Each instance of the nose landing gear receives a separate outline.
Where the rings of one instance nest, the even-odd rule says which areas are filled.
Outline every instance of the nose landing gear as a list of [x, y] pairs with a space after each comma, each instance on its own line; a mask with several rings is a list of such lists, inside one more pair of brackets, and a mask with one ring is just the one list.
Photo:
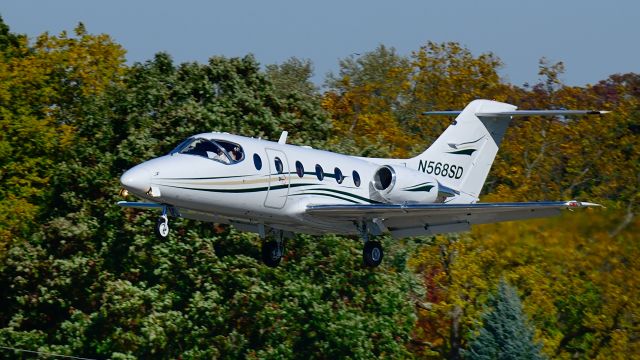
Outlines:
[[156, 236], [161, 239], [165, 239], [169, 236], [169, 231], [168, 218], [166, 214], [164, 214], [158, 218], [156, 223], [155, 230]]
[[162, 240], [166, 239], [169, 235], [169, 228], [168, 213], [171, 213], [172, 216], [178, 216], [177, 211], [172, 207], [166, 205], [162, 205], [162, 214], [157, 220], [155, 228], [155, 233], [158, 238]]

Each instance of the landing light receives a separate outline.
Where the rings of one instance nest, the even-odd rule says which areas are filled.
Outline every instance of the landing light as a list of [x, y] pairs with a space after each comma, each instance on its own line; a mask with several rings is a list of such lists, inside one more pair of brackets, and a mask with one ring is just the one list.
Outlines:
[[122, 197], [126, 198], [129, 194], [128, 190], [127, 190], [123, 188], [119, 191], [119, 195]]

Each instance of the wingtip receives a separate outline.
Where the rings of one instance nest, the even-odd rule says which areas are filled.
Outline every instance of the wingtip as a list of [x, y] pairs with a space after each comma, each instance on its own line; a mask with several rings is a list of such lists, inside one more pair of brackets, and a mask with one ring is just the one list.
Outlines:
[[573, 200], [565, 202], [565, 206], [566, 206], [571, 209], [571, 208], [588, 207], [598, 207], [605, 208], [603, 205], [595, 203], [587, 202], [582, 202], [574, 200]]

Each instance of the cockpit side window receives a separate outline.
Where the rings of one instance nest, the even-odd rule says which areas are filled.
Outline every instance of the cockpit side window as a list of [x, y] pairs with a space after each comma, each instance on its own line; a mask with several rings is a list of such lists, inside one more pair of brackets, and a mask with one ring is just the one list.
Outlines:
[[224, 140], [211, 140], [203, 138], [189, 138], [178, 145], [175, 149], [170, 152], [171, 155], [178, 153], [183, 154], [195, 155], [218, 161], [227, 164], [234, 164], [243, 161], [245, 157], [242, 147], [238, 144]]
[[193, 138], [188, 144], [182, 145], [177, 148], [176, 149], [178, 153], [200, 156], [226, 164], [232, 163], [229, 155], [224, 148], [214, 141], [202, 138]]
[[228, 153], [233, 163], [241, 162], [246, 157], [242, 148], [239, 144], [234, 143], [224, 140], [213, 140], [218, 144]]

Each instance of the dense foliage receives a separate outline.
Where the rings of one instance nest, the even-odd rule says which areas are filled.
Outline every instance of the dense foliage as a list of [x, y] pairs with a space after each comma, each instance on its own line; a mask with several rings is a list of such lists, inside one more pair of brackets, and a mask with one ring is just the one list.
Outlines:
[[[251, 55], [241, 58], [212, 57], [207, 64], [192, 63], [176, 64], [163, 52], [143, 64], [125, 65], [125, 51], [106, 35], [91, 35], [81, 23], [72, 34], [43, 35], [32, 41], [0, 24], [0, 346], [94, 358], [282, 358], [461, 357], [486, 317], [481, 316], [502, 277], [518, 288], [524, 311], [545, 354], [551, 357], [633, 357], [640, 353], [640, 245], [638, 241], [640, 185], [640, 74], [614, 75], [592, 86], [571, 87], [561, 84], [562, 64], [540, 63], [540, 84], [519, 87], [503, 82], [498, 75], [500, 60], [493, 54], [474, 55], [457, 43], [429, 43], [406, 58], [387, 46], [340, 62], [340, 73], [329, 76], [324, 94], [311, 83], [312, 64], [295, 58], [263, 69]], [[358, 240], [330, 235], [319, 237], [299, 236], [289, 241], [283, 266], [272, 270], [259, 262], [259, 238], [227, 227], [177, 219], [170, 240], [160, 241], [152, 235], [153, 213], [117, 208], [120, 174], [132, 165], [164, 153], [191, 134], [214, 130], [273, 139], [286, 129], [291, 142], [361, 155], [377, 156], [417, 154], [439, 134], [450, 119], [425, 119], [419, 115], [424, 110], [460, 108], [475, 97], [508, 101], [524, 108], [596, 108], [614, 111], [601, 118], [521, 119], [510, 127], [485, 189], [484, 201], [506, 201], [575, 198], [602, 202], [608, 209], [566, 215], [553, 219], [475, 227], [471, 233], [394, 241], [383, 237], [388, 255], [379, 269], [363, 268]], [[4, 349], [0, 357], [11, 358], [25, 354]]]

